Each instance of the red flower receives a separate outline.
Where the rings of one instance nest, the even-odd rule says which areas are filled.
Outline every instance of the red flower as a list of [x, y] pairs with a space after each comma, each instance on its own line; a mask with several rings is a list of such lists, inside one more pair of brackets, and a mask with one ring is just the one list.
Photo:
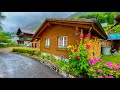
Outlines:
[[76, 58], [79, 59], [81, 57], [77, 55], [76, 54]]
[[86, 49], [90, 49], [90, 45], [86, 45]]
[[77, 52], [78, 48], [74, 48], [74, 52]]
[[91, 33], [88, 33], [86, 37], [89, 39], [91, 38]]
[[85, 34], [80, 34], [79, 38], [83, 39], [84, 35]]

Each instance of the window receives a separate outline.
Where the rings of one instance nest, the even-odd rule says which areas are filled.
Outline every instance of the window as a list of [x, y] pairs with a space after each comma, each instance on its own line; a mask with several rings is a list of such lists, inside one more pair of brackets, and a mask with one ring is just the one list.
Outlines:
[[50, 46], [50, 39], [48, 38], [46, 38], [46, 42], [45, 46]]
[[32, 38], [30, 38], [26, 37], [26, 40], [32, 40]]
[[58, 38], [58, 47], [61, 48], [66, 48], [67, 46], [68, 41], [68, 37], [66, 36], [61, 36], [59, 37]]

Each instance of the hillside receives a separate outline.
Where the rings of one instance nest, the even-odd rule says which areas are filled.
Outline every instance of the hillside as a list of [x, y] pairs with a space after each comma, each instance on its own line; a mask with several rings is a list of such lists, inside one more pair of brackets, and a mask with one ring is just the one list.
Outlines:
[[42, 24], [40, 20], [36, 20], [30, 23], [23, 27], [29, 29], [33, 31], [36, 31], [41, 25]]
[[[102, 28], [104, 29], [104, 30], [109, 33], [120, 33], [120, 25], [116, 26], [111, 29], [110, 29], [112, 25], [113, 27], [114, 23], [114, 19], [116, 15], [120, 14], [120, 12], [79, 12], [75, 13], [69, 16], [68, 18], [85, 18], [90, 19], [91, 18], [95, 18], [102, 24], [103, 23], [107, 23], [107, 26]], [[108, 30], [109, 28], [110, 30]]]
[[[76, 18], [83, 15], [91, 15], [89, 14], [101, 13], [99, 12], [77, 12], [73, 14], [68, 17], [69, 18]], [[107, 14], [112, 13], [110, 12], [103, 12]]]
[[[113, 25], [114, 25], [114, 19], [115, 15], [116, 15], [120, 12], [77, 12], [73, 14], [68, 17], [69, 18], [96, 18], [97, 16], [97, 14], [99, 14], [98, 21], [101, 23], [108, 23], [108, 26], [107, 27], [103, 27], [106, 32], [109, 32], [108, 29], [109, 28]], [[31, 22], [23, 27], [24, 28], [31, 29], [29, 30], [35, 31], [40, 27], [42, 23], [41, 20], [37, 20], [39, 19], [35, 20]], [[115, 33], [116, 32], [120, 32], [120, 30], [119, 26], [117, 26], [113, 28], [112, 29], [110, 32]]]
[[69, 18], [74, 18], [78, 16], [87, 14], [96, 13], [94, 12], [77, 12], [73, 14], [68, 17]]

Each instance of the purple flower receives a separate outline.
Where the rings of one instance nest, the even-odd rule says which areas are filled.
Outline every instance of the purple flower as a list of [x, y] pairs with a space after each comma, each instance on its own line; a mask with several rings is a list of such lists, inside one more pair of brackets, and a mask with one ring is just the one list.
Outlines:
[[102, 74], [102, 70], [98, 70], [99, 73]]
[[98, 76], [98, 78], [102, 78], [102, 76]]

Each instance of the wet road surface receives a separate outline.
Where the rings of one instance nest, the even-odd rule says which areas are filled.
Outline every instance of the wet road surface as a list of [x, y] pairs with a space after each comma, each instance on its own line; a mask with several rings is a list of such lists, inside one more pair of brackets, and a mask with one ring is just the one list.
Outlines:
[[0, 78], [62, 78], [62, 77], [52, 70], [39, 62], [28, 57], [27, 57], [20, 55], [7, 52], [0, 51]]

